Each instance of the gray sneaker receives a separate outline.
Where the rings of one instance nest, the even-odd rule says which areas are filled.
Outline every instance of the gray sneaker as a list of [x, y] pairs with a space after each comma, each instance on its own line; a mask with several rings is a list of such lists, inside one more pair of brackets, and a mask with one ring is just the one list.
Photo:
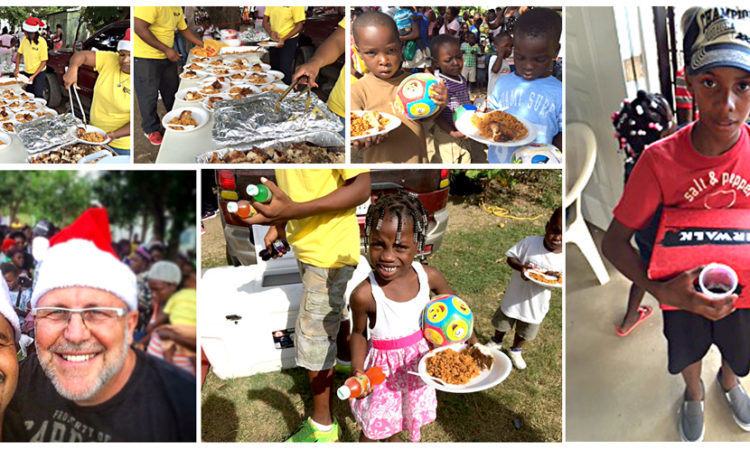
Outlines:
[[704, 419], [704, 409], [705, 391], [701, 380], [701, 385], [703, 392], [703, 400], [695, 401], [684, 400], [679, 415], [679, 429], [680, 437], [683, 442], [702, 442], [705, 430]]
[[732, 412], [735, 421], [739, 427], [745, 431], [750, 431], [750, 400], [747, 395], [741, 384], [738, 384], [728, 391], [724, 391], [720, 381], [721, 373], [721, 368], [717, 374], [717, 381], [725, 397]]

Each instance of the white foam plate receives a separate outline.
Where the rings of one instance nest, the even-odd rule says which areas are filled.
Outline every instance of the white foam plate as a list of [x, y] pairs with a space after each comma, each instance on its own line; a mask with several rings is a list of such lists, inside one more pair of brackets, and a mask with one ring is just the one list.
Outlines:
[[261, 50], [265, 54], [266, 50], [258, 46], [240, 46], [238, 47], [222, 47], [219, 51], [219, 55], [253, 55], [251, 54], [259, 55]]
[[547, 283], [537, 280], [528, 276], [532, 272], [539, 275], [554, 282], [555, 278], [549, 275], [547, 275], [541, 271], [530, 269], [524, 270], [524, 274], [528, 279], [528, 280], [536, 284], [549, 288], [562, 288], [562, 283], [555, 284], [553, 283]]
[[12, 136], [8, 133], [0, 131], [0, 150], [2, 150], [8, 147], [12, 142]]
[[[401, 124], [401, 120], [397, 117], [393, 115], [386, 113], [380, 112], [381, 115], [389, 119], [389, 123], [386, 125], [384, 130], [380, 131], [375, 131], [369, 130], [366, 134], [359, 136], [352, 136], [351, 139], [352, 141], [365, 139], [369, 137], [372, 137], [388, 133], [398, 128]], [[351, 111], [361, 117], [361, 116], [368, 111]]]
[[[490, 139], [484, 138], [480, 136], [479, 131], [471, 122], [472, 114], [464, 114], [459, 117], [455, 124], [456, 129], [471, 139], [487, 145], [498, 146], [518, 146], [527, 144], [533, 142], [536, 137], [537, 131], [535, 126], [523, 118], [514, 116], [517, 119], [525, 126], [528, 132], [526, 136], [518, 140], [503, 142], [496, 142]], [[475, 112], [474, 114], [485, 114], [483, 113]]]
[[450, 349], [459, 352], [468, 346], [466, 343], [457, 343], [432, 350], [423, 356], [420, 361], [418, 367], [418, 373], [424, 382], [438, 390], [455, 393], [468, 393], [482, 391], [495, 386], [505, 380], [511, 372], [512, 365], [508, 356], [501, 352], [495, 349], [490, 349], [494, 358], [494, 362], [491, 368], [482, 370], [479, 375], [463, 385], [441, 384], [437, 382], [427, 374], [426, 367], [426, 359], [440, 352]]
[[[9, 120], [11, 121], [7, 121], [0, 123], [0, 131], [11, 134], [16, 134], [15, 128], [20, 124], [14, 120]], [[11, 123], [13, 126], [14, 127], [14, 131], [8, 131], [2, 126], [7, 123]]]
[[[182, 101], [192, 103], [199, 102], [201, 102], [205, 99], [191, 100], [186, 100], [185, 95], [189, 92], [199, 92], [200, 88], [196, 87], [190, 87], [192, 88], [187, 88], [179, 90], [175, 95], [176, 98]], [[201, 93], [201, 95], [207, 95]]]
[[102, 162], [106, 158], [111, 156], [111, 152], [105, 150], [101, 150], [86, 156], [80, 159], [77, 163], [80, 164], [98, 164]]
[[213, 112], [214, 108], [209, 105], [209, 98], [214, 97], [221, 97], [223, 101], [224, 100], [227, 100], [231, 98], [227, 93], [222, 93], [220, 94], [215, 94], [207, 95], [205, 99], [203, 100], [202, 104], [205, 109], [209, 111]]
[[[162, 124], [168, 131], [176, 133], [185, 133], [194, 131], [204, 126], [209, 120], [210, 116], [209, 112], [202, 108], [198, 107], [184, 107], [182, 108], [174, 109], [165, 115], [162, 120]], [[168, 122], [175, 118], [179, 117], [182, 112], [187, 110], [191, 111], [193, 117], [198, 125], [194, 127], [189, 127], [182, 130], [171, 128]]]
[[262, 42], [258, 42], [256, 45], [260, 47], [267, 48], [274, 48], [278, 47], [278, 42], [272, 41], [264, 41]]
[[[255, 85], [249, 84], [236, 84], [238, 85], [234, 85], [224, 94], [226, 94], [228, 98], [233, 98], [231, 95], [231, 90], [236, 87], [237, 88], [247, 88], [253, 91], [253, 95], [261, 92], [260, 88]], [[243, 97], [239, 97], [238, 99], [241, 98], [245, 98]]]
[[[283, 73], [277, 71], [261, 72], [254, 72], [248, 71], [245, 78], [244, 83], [247, 83], [257, 85], [264, 85], [274, 83], [279, 80], [283, 79]], [[265, 77], [264, 81], [254, 82], [249, 78], [252, 74], [264, 75]]]
[[[83, 124], [79, 124], [74, 127], [70, 127], [69, 134], [73, 137], [79, 142], [87, 144], [96, 145], [105, 145], [111, 141], [111, 139], [105, 138], [105, 140], [101, 142], [96, 142], [86, 141], [77, 137], [76, 132], [78, 128], [83, 128]], [[94, 132], [99, 133], [106, 136], [106, 132], [99, 128], [89, 124], [85, 128], [87, 133]]]
[[189, 72], [189, 70], [182, 70], [184, 71], [180, 74], [180, 78], [184, 80], [190, 80], [194, 81], [199, 82], [205, 78], [206, 77], [205, 73], [207, 73], [203, 70], [195, 70], [196, 76], [194, 77], [187, 77], [187, 72]]
[[[217, 77], [207, 77], [201, 81], [199, 85], [199, 89], [201, 90], [217, 81]], [[229, 87], [229, 82], [223, 82], [222, 85], [221, 92], [222, 92], [226, 91]]]

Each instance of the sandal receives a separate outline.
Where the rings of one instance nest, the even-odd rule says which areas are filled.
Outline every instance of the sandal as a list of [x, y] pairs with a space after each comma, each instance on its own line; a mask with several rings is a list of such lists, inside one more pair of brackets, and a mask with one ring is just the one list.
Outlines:
[[652, 314], [653, 310], [652, 306], [643, 305], [638, 308], [639, 317], [633, 325], [628, 328], [623, 330], [618, 326], [615, 327], [615, 333], [621, 337], [625, 337], [642, 322], [646, 319]]

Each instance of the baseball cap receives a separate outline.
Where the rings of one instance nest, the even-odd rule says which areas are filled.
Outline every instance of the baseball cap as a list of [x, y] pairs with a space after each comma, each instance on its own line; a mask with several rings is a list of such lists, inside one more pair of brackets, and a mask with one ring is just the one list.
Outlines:
[[732, 67], [750, 72], [750, 10], [733, 7], [715, 7], [709, 8], [695, 7], [687, 10], [682, 17], [682, 26], [684, 34], [683, 45], [685, 56], [687, 75], [693, 75], [717, 67]]

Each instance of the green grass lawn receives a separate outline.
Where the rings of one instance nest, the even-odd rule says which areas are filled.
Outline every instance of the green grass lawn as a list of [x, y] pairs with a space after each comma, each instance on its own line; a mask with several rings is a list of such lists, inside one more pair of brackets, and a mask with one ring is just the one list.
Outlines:
[[[557, 289], [553, 291], [551, 308], [536, 340], [526, 344], [524, 354], [529, 367], [524, 371], [513, 370], [504, 382], [488, 390], [470, 394], [438, 393], [437, 421], [422, 428], [422, 441], [446, 442], [465, 441], [562, 441], [562, 323], [561, 290]], [[520, 221], [492, 216], [475, 205], [453, 204], [448, 231], [440, 249], [428, 262], [442, 272], [457, 294], [469, 303], [475, 315], [475, 332], [481, 343], [485, 343], [494, 332], [490, 322], [512, 274], [504, 256], [506, 251], [525, 236], [543, 234], [545, 223], [552, 211], [546, 206], [551, 203], [532, 200], [539, 198], [539, 191], [527, 191], [527, 198], [514, 197], [511, 206], [500, 204], [516, 215], [530, 216], [545, 214], [535, 221]], [[306, 373], [301, 368], [231, 380], [221, 380], [212, 373], [208, 375], [202, 393], [202, 441], [283, 441], [295, 430], [308, 414], [312, 404]], [[359, 429], [346, 402], [335, 400], [333, 412], [342, 428], [341, 441], [357, 441]], [[346, 377], [337, 374], [336, 386], [342, 384]], [[510, 332], [505, 339], [505, 348], [513, 338]], [[464, 197], [453, 197], [452, 202], [462, 202]], [[495, 199], [500, 202], [508, 199], [501, 196]]]

